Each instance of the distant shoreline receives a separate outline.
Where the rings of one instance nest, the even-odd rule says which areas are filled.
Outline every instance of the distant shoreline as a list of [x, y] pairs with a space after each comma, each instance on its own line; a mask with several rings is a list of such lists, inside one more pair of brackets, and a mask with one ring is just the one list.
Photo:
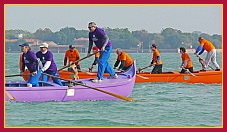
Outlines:
[[[151, 53], [151, 51], [147, 49], [140, 50], [134, 49], [124, 49], [122, 50], [128, 53]], [[158, 48], [159, 52], [164, 53], [179, 53], [179, 49], [159, 49]], [[186, 49], [186, 52], [189, 53], [194, 53], [195, 51], [195, 49]], [[65, 53], [65, 50], [61, 50], [57, 51], [55, 50], [51, 52], [56, 53]], [[217, 54], [218, 53], [222, 53], [223, 51], [223, 49], [216, 49]], [[19, 51], [13, 51], [11, 52], [4, 52], [7, 53], [22, 53]], [[116, 49], [114, 49], [113, 48], [112, 53], [115, 53]], [[79, 52], [82, 53], [87, 53], [85, 52]], [[51, 48], [50, 49], [51, 51]]]

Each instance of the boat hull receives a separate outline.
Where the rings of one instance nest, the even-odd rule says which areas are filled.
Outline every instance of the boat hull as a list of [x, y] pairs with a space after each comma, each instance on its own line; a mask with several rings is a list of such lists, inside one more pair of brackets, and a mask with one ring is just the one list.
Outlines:
[[[130, 96], [131, 93], [133, 89], [135, 81], [136, 71], [135, 63], [134, 61], [134, 65], [127, 71], [118, 74], [118, 79], [105, 77], [102, 82], [97, 83], [93, 83], [90, 79], [81, 79], [74, 82], [76, 82], [81, 84], [82, 85], [77, 85], [69, 86], [69, 82], [71, 81], [63, 81], [61, 82], [65, 85], [64, 86], [60, 86], [56, 84], [51, 81], [49, 82], [45, 82], [39, 81], [40, 86], [38, 87], [27, 87], [27, 86], [26, 82], [6, 82], [5, 84], [5, 88], [8, 95], [6, 96], [6, 100], [12, 100], [11, 96], [12, 97], [15, 98], [15, 101], [24, 102], [33, 102], [56, 101], [63, 101], [86, 100], [118, 100], [120, 99], [116, 97], [106, 93], [95, 90], [96, 89], [104, 90], [105, 91], [127, 97]], [[88, 87], [91, 87], [96, 88], [94, 89]], [[85, 85], [87, 86], [82, 86]]]
[[[157, 82], [161, 82], [180, 83], [195, 83], [214, 84], [218, 84], [222, 83], [222, 71], [219, 71], [209, 70], [205, 72], [196, 71], [192, 74], [196, 75], [194, 76], [190, 74], [182, 74], [178, 72], [163, 72], [163, 74], [151, 74], [148, 72], [141, 73], [137, 73], [136, 79], [136, 83], [142, 83]], [[79, 77], [82, 78], [95, 78], [97, 73], [93, 72], [92, 73], [88, 72], [79, 72]], [[69, 78], [73, 78], [73, 73], [65, 70], [59, 72], [61, 77], [71, 79]], [[103, 75], [108, 76], [110, 75], [106, 73]]]

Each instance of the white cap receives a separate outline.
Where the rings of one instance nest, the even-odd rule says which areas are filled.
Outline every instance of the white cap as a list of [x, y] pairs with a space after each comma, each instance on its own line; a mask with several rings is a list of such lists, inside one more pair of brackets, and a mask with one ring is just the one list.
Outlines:
[[40, 47], [40, 48], [44, 47], [48, 48], [48, 44], [45, 42], [41, 44]]

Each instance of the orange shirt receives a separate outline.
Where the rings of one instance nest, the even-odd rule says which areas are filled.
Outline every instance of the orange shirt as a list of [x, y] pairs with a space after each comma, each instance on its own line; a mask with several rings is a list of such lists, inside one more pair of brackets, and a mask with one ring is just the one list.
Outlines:
[[[22, 59], [22, 55], [24, 54], [20, 54], [20, 61], [19, 62], [20, 70], [22, 70], [22, 63], [23, 65]], [[25, 65], [24, 73], [30, 73], [26, 66]], [[23, 76], [23, 78], [28, 78], [24, 76]]]
[[[66, 57], [68, 58], [69, 64], [71, 61], [75, 62], [76, 60], [76, 58], [80, 57], [80, 55], [77, 49], [74, 49], [72, 53], [70, 50], [68, 50], [66, 51], [65, 56]], [[78, 62], [78, 64], [79, 64], [79, 63]]]
[[124, 60], [125, 60], [125, 67], [126, 67], [130, 66], [133, 62], [132, 58], [125, 52], [121, 52], [120, 56], [119, 54], [117, 60], [121, 60], [119, 61]]
[[100, 56], [100, 52], [98, 52], [95, 54], [95, 58], [99, 58]]
[[22, 55], [24, 54], [20, 54], [20, 61], [19, 62], [20, 70], [22, 70]]
[[[153, 51], [153, 60], [152, 58], [153, 62], [155, 62], [157, 61], [157, 57], [161, 55], [160, 54], [158, 50], [156, 49], [157, 50]], [[161, 59], [156, 63], [157, 65], [162, 64], [162, 59]]]
[[208, 52], [209, 52], [214, 49], [215, 49], [214, 45], [209, 41], [205, 39], [202, 39], [200, 43], [201, 47], [202, 45], [204, 49]]
[[183, 53], [181, 57], [182, 59], [182, 65], [186, 59], [187, 61], [187, 66], [184, 68], [189, 68], [193, 67], [192, 62], [190, 59], [189, 55], [187, 53]]

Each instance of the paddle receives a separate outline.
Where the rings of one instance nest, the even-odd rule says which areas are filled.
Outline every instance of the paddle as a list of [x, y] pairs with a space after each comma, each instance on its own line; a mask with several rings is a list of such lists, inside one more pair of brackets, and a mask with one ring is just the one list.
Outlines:
[[[80, 59], [76, 61], [74, 61], [76, 62], [71, 64], [71, 65], [83, 60], [92, 56], [101, 51], [98, 51], [94, 53], [89, 55], [90, 56], [85, 56], [85, 57]], [[65, 68], [70, 67], [70, 63], [69, 65], [63, 67], [57, 70], [59, 71], [65, 69]]]
[[6, 94], [10, 100], [16, 100], [16, 98], [14, 98], [11, 94], [6, 91], [5, 92]]
[[144, 79], [148, 80], [149, 78], [136, 74], [136, 76], [137, 76]]
[[[204, 66], [204, 62], [205, 63], [203, 59], [197, 54], [195, 55], [199, 58], [199, 62], [203, 65], [201, 66]], [[213, 70], [214, 70], [214, 68], [208, 64], [209, 67]]]
[[4, 77], [9, 77], [22, 76], [30, 76], [32, 74], [13, 74], [11, 75], [7, 75]]
[[139, 73], [143, 70], [149, 67], [153, 66], [153, 64], [150, 65], [143, 68], [138, 68], [138, 71]]
[[98, 90], [97, 91], [105, 93], [118, 98], [121, 99], [125, 100], [126, 101], [133, 101], [133, 98], [131, 98], [120, 95], [110, 92], [106, 91], [93, 87], [83, 84], [76, 82], [74, 82], [71, 80], [66, 79], [51, 75], [50, 74], [42, 73], [43, 74], [51, 77], [58, 78], [62, 80], [69, 81], [77, 85], [83, 86], [94, 90]]
[[194, 74], [192, 73], [187, 69], [183, 68], [181, 68], [185, 70], [190, 74], [195, 77], [198, 77]]

